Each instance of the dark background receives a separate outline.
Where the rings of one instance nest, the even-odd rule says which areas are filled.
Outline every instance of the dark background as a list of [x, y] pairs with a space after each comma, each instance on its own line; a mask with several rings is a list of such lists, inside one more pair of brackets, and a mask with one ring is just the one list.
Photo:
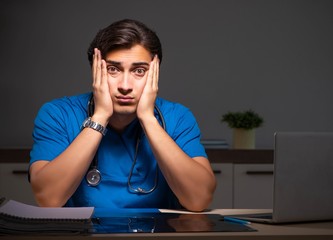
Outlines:
[[220, 123], [221, 115], [229, 111], [239, 111], [253, 109], [265, 118], [265, 125], [256, 131], [257, 148], [273, 148], [273, 132], [278, 131], [333, 131], [333, 30], [333, 1], [251, 0], [175, 0], [171, 1], [141, 0], [51, 0], [0, 0], [0, 22], [1, 110], [0, 125], [1, 129], [0, 148], [31, 147], [32, 143], [31, 133], [35, 116], [42, 104], [55, 98], [90, 91], [91, 74], [86, 55], [88, 46], [98, 30], [105, 27], [114, 21], [126, 18], [132, 18], [142, 21], [157, 32], [162, 42], [164, 53], [160, 79], [160, 96], [183, 104], [190, 108], [196, 117], [202, 131], [203, 139], [224, 138], [231, 144], [232, 132], [225, 123]]

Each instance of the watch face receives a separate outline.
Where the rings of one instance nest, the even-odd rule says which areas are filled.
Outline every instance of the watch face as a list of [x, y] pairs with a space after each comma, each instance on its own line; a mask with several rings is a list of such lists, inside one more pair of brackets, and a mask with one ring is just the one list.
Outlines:
[[88, 118], [83, 122], [82, 126], [83, 124], [83, 127], [88, 127], [89, 126], [91, 121], [90, 118]]
[[101, 179], [101, 175], [99, 171], [95, 168], [90, 170], [89, 170], [86, 176], [86, 179], [89, 185], [92, 186], [96, 186], [100, 183]]
[[82, 127], [85, 128], [91, 128], [99, 132], [104, 136], [105, 135], [107, 130], [106, 127], [105, 127], [98, 123], [91, 120], [90, 116], [89, 118], [88, 118], [83, 122]]

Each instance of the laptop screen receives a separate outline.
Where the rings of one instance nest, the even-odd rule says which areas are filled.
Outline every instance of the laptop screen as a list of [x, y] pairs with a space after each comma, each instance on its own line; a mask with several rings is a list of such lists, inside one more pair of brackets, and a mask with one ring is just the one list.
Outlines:
[[273, 209], [273, 220], [277, 222], [291, 222], [302, 221], [325, 220], [333, 219], [333, 146], [333, 133], [325, 132], [276, 132], [275, 137], [274, 168], [274, 186]]

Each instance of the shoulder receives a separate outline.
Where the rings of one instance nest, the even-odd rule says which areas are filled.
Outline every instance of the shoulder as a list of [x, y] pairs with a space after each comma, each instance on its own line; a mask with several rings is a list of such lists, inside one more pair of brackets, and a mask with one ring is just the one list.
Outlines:
[[158, 97], [155, 103], [158, 108], [164, 113], [166, 114], [183, 113], [190, 112], [190, 109], [183, 105], [179, 103], [170, 101], [162, 98]]
[[160, 111], [165, 123], [167, 132], [170, 136], [177, 144], [188, 156], [193, 157], [202, 156], [207, 157], [204, 148], [200, 142], [201, 134], [200, 129], [196, 120], [189, 108], [179, 103], [171, 102], [161, 98], [156, 99], [156, 105], [160, 110]]
[[76, 95], [74, 96], [64, 97], [52, 100], [42, 105], [42, 106], [39, 110], [34, 122], [36, 126], [46, 126], [44, 127], [58, 126], [62, 128], [68, 128], [68, 124], [72, 124], [70, 125], [81, 123], [87, 115], [87, 110], [88, 104], [89, 98], [90, 100], [91, 93], [86, 93], [84, 94]]
[[86, 93], [82, 94], [73, 96], [67, 96], [51, 100], [51, 101], [47, 102], [40, 108], [39, 115], [48, 114], [57, 115], [55, 114], [66, 116], [68, 116], [68, 114], [74, 113], [82, 111], [86, 111], [91, 94], [92, 93]]
[[156, 105], [159, 109], [162, 115], [162, 116], [167, 123], [168, 129], [170, 132], [168, 133], [172, 133], [177, 129], [185, 128], [190, 127], [197, 124], [196, 120], [194, 116], [189, 108], [179, 103], [166, 100], [162, 98], [157, 98], [155, 103]]
[[75, 108], [79, 107], [80, 108], [86, 108], [91, 95], [91, 93], [85, 93], [83, 94], [71, 96], [67, 96], [51, 100], [43, 105], [42, 108], [61, 108], [65, 109], [68, 108]]

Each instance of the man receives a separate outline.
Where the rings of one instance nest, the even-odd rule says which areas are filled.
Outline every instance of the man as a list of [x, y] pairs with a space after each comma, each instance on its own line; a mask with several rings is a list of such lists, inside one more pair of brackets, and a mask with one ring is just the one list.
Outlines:
[[37, 203], [41, 206], [84, 206], [130, 208], [177, 208], [182, 207], [194, 211], [201, 211], [209, 205], [215, 189], [216, 182], [204, 149], [200, 142], [200, 131], [192, 113], [183, 106], [157, 97], [158, 89], [159, 65], [162, 59], [162, 53], [160, 41], [154, 32], [138, 21], [125, 19], [114, 23], [98, 32], [88, 51], [88, 58], [92, 67], [92, 93], [58, 99], [45, 104], [40, 110], [36, 118], [33, 135], [34, 141], [30, 163], [30, 180]]

